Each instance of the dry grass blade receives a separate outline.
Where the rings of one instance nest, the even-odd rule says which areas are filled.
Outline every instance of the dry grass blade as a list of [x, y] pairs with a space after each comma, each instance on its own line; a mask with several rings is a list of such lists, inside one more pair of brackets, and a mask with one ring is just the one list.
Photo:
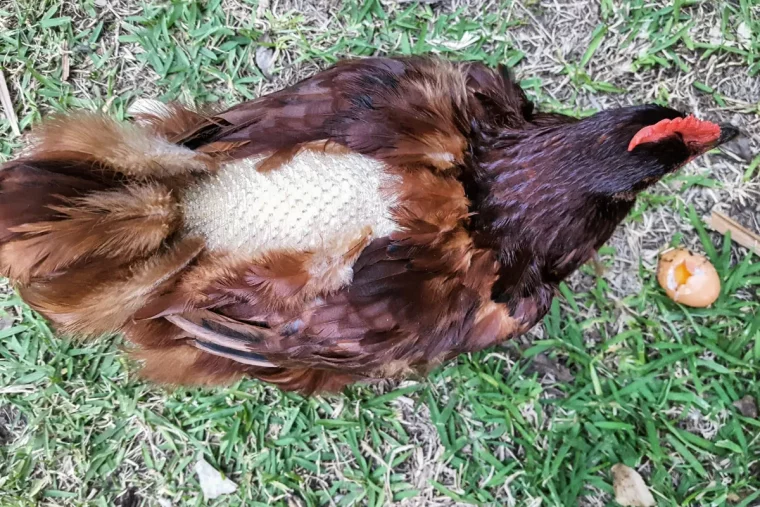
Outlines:
[[0, 68], [0, 105], [2, 105], [5, 115], [11, 126], [12, 131], [16, 136], [20, 136], [20, 131], [17, 117], [13, 108], [13, 104], [11, 98], [5, 79], [4, 72]]
[[270, 0], [260, 0], [256, 11], [256, 18], [259, 19], [265, 17], [266, 13], [270, 8]]
[[70, 73], [70, 66], [68, 46], [68, 42], [64, 39], [62, 46], [62, 68], [61, 81], [67, 81], [69, 77]]
[[741, 245], [760, 255], [760, 235], [748, 229], [723, 213], [713, 209], [709, 222], [709, 227], [723, 235], [730, 231], [732, 240]]

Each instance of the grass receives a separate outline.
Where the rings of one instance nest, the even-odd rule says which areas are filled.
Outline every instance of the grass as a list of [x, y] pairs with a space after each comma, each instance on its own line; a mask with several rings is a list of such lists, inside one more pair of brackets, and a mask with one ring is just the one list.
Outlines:
[[[139, 382], [119, 351], [119, 339], [85, 344], [62, 341], [9, 290], [0, 302], [0, 502], [3, 506], [60, 505], [204, 505], [192, 464], [201, 456], [238, 483], [239, 491], [210, 505], [445, 505], [463, 504], [547, 506], [614, 505], [610, 467], [621, 462], [640, 470], [660, 505], [760, 505], [760, 421], [734, 406], [745, 395], [760, 399], [760, 264], [758, 258], [705, 229], [701, 217], [718, 202], [750, 226], [758, 193], [757, 158], [737, 155], [704, 158], [643, 196], [629, 220], [601, 254], [608, 271], [599, 277], [588, 266], [570, 280], [543, 323], [528, 339], [457, 360], [423, 380], [351, 388], [344, 396], [306, 399], [248, 380], [226, 389], [169, 391]], [[0, 7], [0, 64], [8, 81], [22, 130], [50, 111], [76, 107], [101, 108], [120, 118], [134, 97], [151, 96], [194, 103], [239, 101], [260, 95], [350, 55], [438, 52], [452, 58], [514, 64], [523, 85], [544, 107], [584, 115], [609, 105], [656, 100], [738, 123], [749, 135], [749, 151], [757, 152], [760, 129], [760, 9], [751, 2], [602, 0], [598, 4], [494, 1], [412, 3], [367, 1], [271, 2], [275, 12], [246, 0], [214, 0], [204, 3], [22, 0]], [[714, 307], [698, 310], [675, 305], [658, 287], [652, 271], [658, 249], [680, 244], [708, 254], [721, 275], [724, 290]], [[22, 143], [0, 119], [0, 156], [8, 158]], [[271, 80], [256, 65], [256, 50], [274, 52]]]

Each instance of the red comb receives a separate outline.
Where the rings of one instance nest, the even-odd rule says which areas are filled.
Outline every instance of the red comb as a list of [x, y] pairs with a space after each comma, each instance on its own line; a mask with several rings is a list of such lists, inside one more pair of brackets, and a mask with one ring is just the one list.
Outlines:
[[720, 136], [720, 127], [714, 123], [697, 119], [692, 114], [684, 118], [665, 119], [653, 125], [645, 127], [638, 131], [629, 144], [628, 151], [632, 151], [638, 145], [644, 143], [657, 142], [676, 133], [680, 133], [685, 143], [703, 145], [717, 140]]

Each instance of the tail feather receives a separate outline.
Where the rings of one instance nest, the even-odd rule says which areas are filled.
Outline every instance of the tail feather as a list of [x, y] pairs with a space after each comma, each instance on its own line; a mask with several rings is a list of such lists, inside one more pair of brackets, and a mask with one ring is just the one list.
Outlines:
[[54, 219], [56, 211], [50, 207], [62, 203], [61, 199], [73, 198], [108, 188], [113, 184], [97, 173], [92, 171], [91, 164], [75, 161], [62, 160], [58, 162], [23, 159], [8, 163], [0, 172], [0, 244], [19, 237], [22, 233], [12, 230], [24, 224]]
[[149, 254], [159, 248], [166, 238], [176, 231], [180, 222], [180, 215], [170, 189], [160, 184], [128, 185], [120, 189], [93, 192], [82, 197], [64, 200], [65, 205], [48, 205], [49, 209], [57, 213], [54, 219], [33, 222], [11, 227], [9, 232], [22, 234], [21, 238], [9, 242], [0, 247], [0, 270], [9, 277], [25, 282], [32, 278], [51, 274], [80, 261], [96, 257], [118, 258], [127, 261]]
[[71, 116], [54, 118], [32, 132], [33, 143], [24, 158], [6, 164], [0, 171], [0, 273], [12, 279], [27, 302], [66, 333], [88, 336], [119, 330], [153, 295], [188, 265], [202, 249], [202, 242], [177, 236], [182, 220], [177, 200], [181, 189], [195, 173], [213, 170], [207, 156], [169, 142], [163, 134], [147, 127], [120, 123], [96, 114], [76, 114]]

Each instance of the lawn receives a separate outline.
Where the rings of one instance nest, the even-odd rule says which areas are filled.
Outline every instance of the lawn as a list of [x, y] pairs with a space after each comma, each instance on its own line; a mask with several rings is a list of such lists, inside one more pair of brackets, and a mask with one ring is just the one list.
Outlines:
[[[755, 255], [707, 228], [703, 219], [717, 206], [756, 232], [760, 229], [760, 8], [754, 0], [600, 0], [442, 0], [438, 1], [228, 0], [155, 2], [123, 0], [21, 0], [0, 3], [0, 61], [22, 132], [51, 111], [77, 107], [102, 109], [119, 118], [136, 97], [178, 99], [191, 104], [238, 102], [271, 91], [350, 55], [438, 53], [451, 58], [511, 64], [526, 90], [542, 107], [581, 116], [609, 106], [655, 101], [692, 111], [707, 119], [730, 121], [744, 130], [745, 138], [692, 164], [647, 192], [600, 256], [605, 270], [584, 267], [562, 290], [545, 321], [525, 338], [445, 365], [428, 378], [351, 388], [343, 395], [307, 399], [247, 380], [228, 388], [167, 390], [141, 382], [121, 353], [119, 337], [90, 344], [63, 341], [4, 284], [0, 298], [0, 506], [206, 506], [192, 465], [202, 457], [236, 483], [239, 490], [208, 505], [426, 505], [615, 506], [610, 467], [620, 462], [639, 470], [660, 506], [760, 506], [760, 421], [754, 400], [760, 399], [760, 263]], [[691, 309], [674, 304], [658, 286], [653, 273], [659, 251], [678, 244], [710, 256], [724, 281], [721, 297], [710, 309]], [[24, 144], [4, 118], [0, 118], [0, 161], [8, 158]]]

